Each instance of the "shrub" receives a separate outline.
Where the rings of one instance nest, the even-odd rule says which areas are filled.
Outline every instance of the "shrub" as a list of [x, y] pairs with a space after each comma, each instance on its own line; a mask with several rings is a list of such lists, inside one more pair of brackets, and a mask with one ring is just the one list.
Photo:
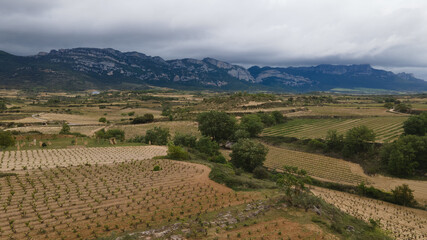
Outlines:
[[251, 172], [258, 166], [262, 166], [264, 161], [265, 161], [268, 150], [265, 146], [259, 143], [254, 142], [248, 139], [241, 139], [232, 146], [231, 161], [236, 168], [242, 168], [247, 171]]
[[176, 133], [174, 137], [173, 141], [175, 145], [180, 146], [186, 147], [195, 148], [197, 139], [196, 136], [191, 135], [193, 134], [188, 134]]
[[247, 130], [242, 129], [238, 129], [234, 134], [233, 140], [235, 141], [239, 141], [237, 140], [244, 138], [249, 138], [250, 136], [249, 132], [245, 131]]
[[401, 205], [406, 206], [412, 206], [416, 205], [416, 202], [412, 193], [413, 191], [406, 184], [402, 184], [404, 185], [398, 186], [393, 190], [392, 191], [395, 202]]
[[148, 113], [141, 116], [136, 117], [132, 120], [132, 124], [140, 124], [149, 123], [154, 121], [154, 117], [153, 114], [148, 114]]
[[70, 134], [70, 128], [68, 124], [67, 123], [63, 123], [62, 128], [59, 133], [60, 134]]
[[344, 144], [344, 137], [342, 134], [338, 134], [337, 130], [328, 130], [326, 137], [326, 151], [328, 151], [341, 152], [343, 148]]
[[110, 138], [114, 138], [120, 141], [124, 141], [125, 137], [125, 132], [123, 130], [117, 129], [110, 129], [105, 132], [105, 138], [110, 139]]
[[155, 167], [154, 165], [153, 171], [160, 171], [161, 169], [161, 167], [157, 165]]
[[269, 172], [262, 166], [258, 166], [254, 169], [253, 173], [254, 177], [258, 179], [265, 179], [269, 177]]
[[209, 155], [207, 156], [212, 156], [219, 155], [219, 146], [217, 142], [213, 141], [208, 137], [202, 137], [197, 141], [196, 145], [196, 149], [200, 152]]
[[218, 155], [214, 156], [210, 158], [209, 157], [209, 161], [217, 163], [226, 164], [227, 162], [227, 161], [223, 155]]
[[15, 138], [13, 137], [11, 132], [7, 131], [0, 131], [0, 147], [2, 148], [6, 148], [10, 146], [14, 146], [15, 144]]
[[166, 145], [170, 136], [169, 129], [165, 128], [157, 127], [152, 128], [154, 129], [147, 130], [145, 138], [145, 143], [150, 143], [154, 145]]
[[183, 148], [179, 146], [175, 146], [173, 143], [169, 143], [168, 146], [167, 154], [168, 158], [176, 160], [188, 160], [189, 158], [189, 154]]
[[404, 123], [404, 133], [407, 135], [412, 135], [425, 136], [427, 132], [427, 113], [423, 113], [417, 116], [412, 116], [407, 119]]
[[375, 135], [374, 131], [365, 126], [361, 126], [355, 127], [347, 131], [344, 141], [344, 145], [343, 152], [344, 156], [350, 156], [356, 154], [365, 153], [371, 150], [372, 150], [372, 144], [375, 140], [376, 135]]
[[104, 117], [100, 117], [102, 118], [99, 118], [99, 122], [106, 123], [107, 121], [108, 120]]
[[279, 111], [273, 111], [271, 114], [271, 115], [274, 119], [275, 120], [275, 124], [280, 124], [285, 122], [285, 118], [281, 112]]
[[325, 150], [326, 148], [326, 144], [320, 140], [318, 139], [313, 139], [308, 142], [308, 144], [309, 148], [315, 150]]
[[272, 115], [261, 112], [260, 112], [256, 114], [258, 115], [256, 116], [260, 117], [261, 121], [262, 122], [264, 126], [268, 127], [272, 126], [276, 124], [276, 122]]

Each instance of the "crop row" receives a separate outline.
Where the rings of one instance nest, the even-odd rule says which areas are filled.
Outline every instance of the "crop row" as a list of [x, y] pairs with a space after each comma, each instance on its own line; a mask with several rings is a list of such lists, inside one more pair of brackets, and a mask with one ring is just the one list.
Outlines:
[[166, 148], [161, 146], [139, 146], [135, 147], [112, 147], [90, 148], [60, 149], [46, 149], [0, 152], [0, 171], [15, 170], [29, 170], [39, 168], [49, 168], [61, 166], [63, 167], [70, 166], [75, 166], [85, 164], [105, 164], [117, 162], [125, 162], [133, 160], [139, 160], [150, 159], [155, 156], [166, 155]]
[[364, 125], [374, 130], [377, 136], [377, 141], [383, 142], [384, 141], [390, 141], [396, 139], [403, 131], [402, 127], [404, 121], [408, 118], [404, 117], [371, 117], [373, 118], [350, 119], [300, 119], [292, 120], [286, 123], [268, 128], [264, 130], [263, 134], [269, 136], [286, 136], [302, 138], [324, 138], [326, 135], [328, 130], [336, 130], [340, 133], [344, 133], [348, 130], [354, 127]]
[[[184, 217], [196, 217], [203, 213], [226, 206], [242, 203], [249, 200], [247, 194], [237, 194], [226, 188], [221, 188], [207, 180], [208, 168], [204, 166], [165, 160], [145, 160], [94, 166], [82, 165], [75, 167], [61, 167], [37, 170], [15, 176], [0, 178], [0, 239], [23, 239], [27, 238], [36, 239], [71, 239], [94, 238], [106, 234], [110, 231], [124, 231], [136, 228], [148, 228], [156, 223], [176, 221]], [[153, 172], [154, 166], [159, 166], [161, 170]]]
[[281, 170], [285, 165], [298, 167], [307, 171], [309, 175], [333, 181], [353, 184], [357, 184], [363, 181], [367, 182], [366, 179], [359, 175], [352, 173], [351, 168], [349, 163], [343, 160], [310, 153], [301, 152], [280, 148], [269, 146], [269, 151], [264, 165], [269, 168]]

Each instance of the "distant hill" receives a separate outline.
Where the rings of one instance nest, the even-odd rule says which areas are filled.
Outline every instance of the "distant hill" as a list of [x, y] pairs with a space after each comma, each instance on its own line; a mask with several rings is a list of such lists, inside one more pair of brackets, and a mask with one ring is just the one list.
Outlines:
[[397, 74], [387, 71], [375, 69], [368, 65], [321, 65], [313, 67], [290, 67], [286, 68], [258, 67], [254, 66], [249, 69], [236, 65], [210, 58], [206, 58], [202, 60], [188, 59], [165, 60], [160, 57], [153, 57], [137, 52], [121, 52], [113, 49], [83, 48], [53, 50], [48, 53], [40, 53], [34, 56], [22, 57], [0, 51], [0, 88], [34, 89], [47, 90], [69, 90], [104, 89], [133, 89], [144, 88], [150, 85], [184, 89], [242, 90], [263, 90], [296, 92], [319, 91], [326, 91], [336, 88], [370, 88], [400, 91], [427, 91], [427, 82], [416, 78], [410, 74], [402, 73]]

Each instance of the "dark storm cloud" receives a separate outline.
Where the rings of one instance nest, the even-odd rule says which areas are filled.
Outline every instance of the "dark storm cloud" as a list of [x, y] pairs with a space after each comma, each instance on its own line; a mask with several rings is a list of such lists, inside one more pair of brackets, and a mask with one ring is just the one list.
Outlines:
[[362, 1], [358, 0], [271, 0], [267, 1], [247, 0], [206, 0], [200, 1], [192, 0], [124, 0], [120, 1], [104, 0], [0, 0], [0, 49], [12, 53], [22, 55], [30, 55], [53, 49], [79, 47], [109, 47], [124, 51], [137, 51], [152, 55], [158, 55], [167, 59], [191, 57], [196, 58], [213, 57], [223, 60], [248, 66], [253, 64], [280, 66], [299, 65], [368, 63], [391, 70], [413, 70], [419, 76], [427, 76], [427, 1], [373, 0]]

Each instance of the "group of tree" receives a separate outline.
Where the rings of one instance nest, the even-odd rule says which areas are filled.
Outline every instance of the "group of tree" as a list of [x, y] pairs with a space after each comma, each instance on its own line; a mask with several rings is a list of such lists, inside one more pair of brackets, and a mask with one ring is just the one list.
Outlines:
[[402, 177], [409, 177], [415, 175], [416, 173], [423, 174], [427, 171], [427, 113], [422, 113], [422, 114], [409, 117], [407, 121], [404, 122], [404, 134], [398, 139], [391, 143], [385, 144], [381, 152], [381, 160], [391, 174]]
[[132, 120], [132, 124], [140, 124], [149, 123], [154, 121], [154, 115], [152, 114], [147, 113], [142, 116], [138, 116], [136, 117]]
[[110, 129], [106, 131], [104, 130], [106, 129], [101, 129], [95, 133], [95, 137], [98, 139], [104, 139], [104, 140], [113, 138], [120, 141], [124, 141], [125, 139], [125, 133], [123, 130], [117, 129]]

